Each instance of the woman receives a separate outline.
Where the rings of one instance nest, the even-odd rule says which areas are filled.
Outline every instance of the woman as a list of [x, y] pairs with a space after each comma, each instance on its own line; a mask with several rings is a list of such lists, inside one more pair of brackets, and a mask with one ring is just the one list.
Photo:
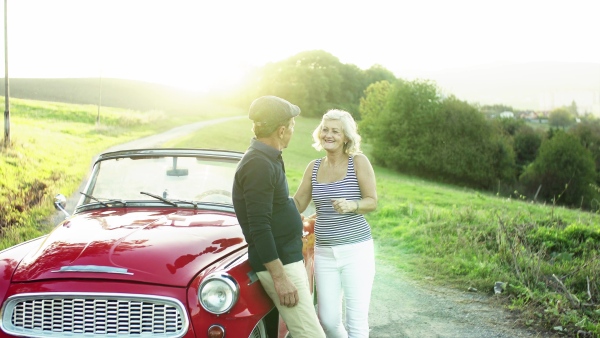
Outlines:
[[[318, 302], [318, 316], [328, 338], [369, 337], [368, 315], [371, 292], [375, 271], [374, 250], [370, 227], [363, 215], [376, 209], [377, 203], [376, 183], [373, 169], [368, 159], [360, 150], [361, 137], [357, 132], [356, 124], [350, 113], [340, 110], [330, 110], [324, 115], [320, 124], [313, 133], [314, 142], [313, 147], [319, 151], [325, 149], [326, 157], [314, 160], [307, 166], [301, 184], [293, 198], [300, 213], [304, 211], [312, 199], [316, 208], [315, 239], [315, 274]], [[344, 298], [347, 329], [342, 322], [342, 294]]]

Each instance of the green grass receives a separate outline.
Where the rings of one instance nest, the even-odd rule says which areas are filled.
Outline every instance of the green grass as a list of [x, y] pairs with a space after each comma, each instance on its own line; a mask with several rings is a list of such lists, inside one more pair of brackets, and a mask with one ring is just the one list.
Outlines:
[[[378, 209], [366, 216], [373, 230], [379, 259], [395, 265], [417, 279], [462, 288], [473, 287], [491, 296], [494, 281], [506, 282], [506, 290], [497, 300], [512, 309], [521, 310], [524, 324], [564, 328], [563, 334], [573, 336], [578, 329], [600, 335], [600, 234], [600, 215], [548, 205], [533, 204], [525, 200], [501, 197], [491, 193], [431, 182], [415, 177], [403, 175], [375, 165], [379, 202]], [[13, 225], [2, 230], [0, 249], [41, 234], [50, 228], [43, 222], [52, 212], [51, 197], [58, 191], [68, 194], [74, 191], [89, 168], [89, 162], [95, 154], [110, 146], [161, 131], [175, 125], [220, 116], [222, 108], [212, 108], [220, 113], [200, 115], [193, 113], [171, 117], [164, 113], [103, 109], [105, 125], [95, 126], [96, 107], [16, 101], [13, 111], [13, 147], [3, 151], [0, 163], [1, 179], [0, 205], [13, 205], [4, 193], [10, 191], [28, 212], [21, 213], [11, 211]], [[164, 147], [188, 147], [245, 150], [252, 138], [251, 123], [247, 118], [203, 128], [190, 136], [167, 143]], [[326, 155], [313, 149], [311, 135], [319, 120], [301, 117], [296, 120], [295, 132], [289, 147], [283, 151], [291, 194], [297, 189], [306, 166], [311, 160]], [[225, 114], [236, 115], [245, 113], [232, 108]], [[34, 192], [43, 190], [40, 203], [31, 203], [41, 198]], [[30, 196], [18, 196], [19, 191], [30, 192]]]

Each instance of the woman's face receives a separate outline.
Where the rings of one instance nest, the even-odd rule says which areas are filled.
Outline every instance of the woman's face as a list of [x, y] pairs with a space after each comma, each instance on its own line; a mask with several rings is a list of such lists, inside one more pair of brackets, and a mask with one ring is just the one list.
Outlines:
[[321, 128], [320, 135], [321, 146], [322, 146], [324, 150], [329, 151], [343, 150], [346, 138], [343, 132], [342, 126], [342, 122], [339, 120], [325, 120]]

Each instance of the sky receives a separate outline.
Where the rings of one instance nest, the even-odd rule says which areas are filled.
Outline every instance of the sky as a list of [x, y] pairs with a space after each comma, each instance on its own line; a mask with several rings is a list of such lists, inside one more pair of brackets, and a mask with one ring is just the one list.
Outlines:
[[133, 79], [161, 83], [196, 90], [225, 87], [238, 82], [244, 73], [250, 69], [286, 59], [300, 52], [311, 50], [324, 50], [339, 58], [342, 63], [354, 64], [364, 70], [378, 63], [403, 78], [417, 77], [430, 72], [491, 64], [548, 61], [573, 62], [600, 62], [600, 21], [598, 17], [598, 0], [452, 0], [392, 0], [346, 1], [310, 0], [297, 1], [243, 0], [228, 1], [188, 0], [5, 0], [7, 10], [9, 78], [30, 77], [93, 77]]

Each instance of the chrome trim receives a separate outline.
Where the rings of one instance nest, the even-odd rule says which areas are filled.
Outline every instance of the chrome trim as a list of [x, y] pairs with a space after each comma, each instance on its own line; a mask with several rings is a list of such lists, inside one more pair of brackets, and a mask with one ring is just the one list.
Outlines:
[[65, 196], [61, 194], [57, 194], [54, 199], [54, 203], [55, 209], [59, 210], [60, 211], [65, 215], [65, 219], [71, 216], [70, 215], [66, 210], [65, 208], [66, 206], [66, 198]]
[[33, 293], [19, 294], [9, 297], [2, 307], [0, 329], [10, 335], [41, 338], [68, 337], [145, 337], [178, 338], [184, 336], [188, 332], [190, 323], [186, 309], [182, 302], [174, 298], [159, 296], [135, 294], [103, 293], [74, 293], [58, 292], [56, 293]]
[[67, 272], [83, 272], [100, 273], [123, 274], [130, 275], [134, 274], [129, 272], [126, 268], [120, 268], [107, 266], [87, 265], [74, 265], [72, 266], [63, 266], [58, 270], [54, 270], [50, 272], [56, 273]]
[[222, 269], [223, 270], [227, 270], [235, 264], [239, 264], [237, 263], [241, 260], [247, 259], [247, 250], [244, 254], [240, 255], [226, 264]]
[[158, 148], [152, 149], [136, 149], [107, 152], [99, 155], [95, 161], [96, 162], [108, 159], [132, 157], [143, 157], [154, 156], [159, 157], [168, 156], [191, 157], [201, 157], [239, 161], [243, 157], [243, 152], [222, 150], [205, 149], [185, 148]]

